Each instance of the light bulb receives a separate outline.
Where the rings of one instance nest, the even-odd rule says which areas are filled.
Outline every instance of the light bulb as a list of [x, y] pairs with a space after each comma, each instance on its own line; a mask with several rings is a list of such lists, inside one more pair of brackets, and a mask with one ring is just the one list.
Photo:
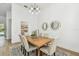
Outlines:
[[32, 10], [33, 10], [33, 7], [29, 8]]
[[39, 9], [38, 5], [34, 4], [35, 5], [31, 5], [30, 9], [29, 7], [29, 12], [33, 14], [38, 14], [40, 11], [40, 7]]

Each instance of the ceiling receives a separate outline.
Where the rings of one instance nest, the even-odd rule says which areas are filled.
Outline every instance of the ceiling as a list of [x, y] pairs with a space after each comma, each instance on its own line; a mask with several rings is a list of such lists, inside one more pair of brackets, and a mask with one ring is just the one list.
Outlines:
[[11, 4], [9, 3], [0, 3], [0, 16], [6, 16], [6, 12], [10, 10], [11, 10]]
[[[10, 10], [11, 10], [11, 4], [9, 3], [0, 3], [0, 16], [6, 16], [6, 12]], [[40, 10], [42, 10], [49, 7], [52, 3], [36, 3], [40, 8]], [[24, 5], [28, 6], [29, 7], [35, 3], [16, 3], [24, 7]]]

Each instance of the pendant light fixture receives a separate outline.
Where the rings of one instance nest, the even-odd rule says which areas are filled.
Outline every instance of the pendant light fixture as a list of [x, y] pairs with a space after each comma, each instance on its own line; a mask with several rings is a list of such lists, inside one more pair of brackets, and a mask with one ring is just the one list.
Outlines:
[[35, 3], [29, 6], [29, 7], [25, 5], [23, 6], [27, 8], [28, 8], [30, 13], [33, 14], [38, 14], [40, 11], [40, 7]]

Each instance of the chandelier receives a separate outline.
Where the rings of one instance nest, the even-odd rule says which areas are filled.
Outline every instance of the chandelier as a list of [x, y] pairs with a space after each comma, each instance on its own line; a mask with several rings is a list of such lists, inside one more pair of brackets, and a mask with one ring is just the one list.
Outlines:
[[38, 14], [40, 11], [40, 7], [35, 3], [31, 5], [29, 6], [31, 7], [29, 7], [25, 5], [26, 6], [23, 6], [28, 8], [30, 13], [33, 14]]

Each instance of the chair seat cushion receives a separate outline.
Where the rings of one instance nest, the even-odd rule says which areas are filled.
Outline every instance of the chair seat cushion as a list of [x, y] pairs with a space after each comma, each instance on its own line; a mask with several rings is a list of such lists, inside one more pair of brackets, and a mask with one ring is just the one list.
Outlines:
[[49, 55], [49, 51], [48, 46], [46, 46], [39, 49], [41, 50], [41, 51], [46, 54]]
[[29, 45], [29, 49], [26, 51], [28, 52], [32, 51], [36, 49], [37, 49], [37, 47], [32, 45]]
[[49, 46], [46, 46], [39, 49], [44, 53], [48, 55], [53, 55], [54, 51], [52, 50], [53, 51], [49, 51], [51, 50]]

